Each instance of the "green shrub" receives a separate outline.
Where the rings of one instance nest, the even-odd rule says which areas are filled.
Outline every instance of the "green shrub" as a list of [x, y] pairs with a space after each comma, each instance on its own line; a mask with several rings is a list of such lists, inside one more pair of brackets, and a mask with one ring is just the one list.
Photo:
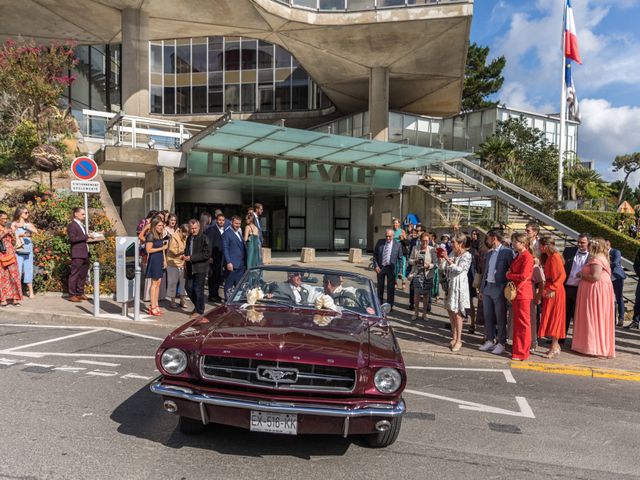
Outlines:
[[559, 210], [554, 215], [555, 218], [569, 227], [581, 233], [585, 232], [594, 236], [598, 236], [610, 239], [613, 246], [621, 251], [623, 257], [631, 261], [634, 260], [637, 252], [640, 248], [640, 241], [628, 236], [625, 232], [621, 232], [606, 223], [615, 220], [614, 215], [626, 215], [609, 212], [600, 212], [569, 210]]

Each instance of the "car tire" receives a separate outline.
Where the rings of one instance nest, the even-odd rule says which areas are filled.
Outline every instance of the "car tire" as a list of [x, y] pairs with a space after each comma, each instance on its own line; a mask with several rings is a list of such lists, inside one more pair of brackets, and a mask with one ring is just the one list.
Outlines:
[[178, 430], [182, 433], [191, 435], [194, 434], [199, 434], [203, 432], [205, 427], [201, 420], [196, 420], [188, 417], [180, 416], [178, 422]]
[[365, 435], [365, 440], [370, 447], [375, 448], [384, 448], [394, 443], [398, 437], [401, 427], [402, 417], [395, 417], [390, 420], [391, 424], [390, 428], [387, 431], [374, 434]]

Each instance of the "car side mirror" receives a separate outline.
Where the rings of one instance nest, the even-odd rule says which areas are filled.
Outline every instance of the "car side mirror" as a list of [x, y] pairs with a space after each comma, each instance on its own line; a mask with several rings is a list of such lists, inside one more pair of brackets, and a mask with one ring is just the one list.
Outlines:
[[381, 309], [383, 313], [385, 316], [389, 314], [391, 311], [392, 307], [389, 303], [385, 303], [381, 305]]

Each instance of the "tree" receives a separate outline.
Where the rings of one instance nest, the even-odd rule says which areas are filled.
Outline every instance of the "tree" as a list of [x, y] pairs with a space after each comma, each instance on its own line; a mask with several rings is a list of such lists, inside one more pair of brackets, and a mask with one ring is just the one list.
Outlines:
[[[549, 199], [553, 197], [557, 183], [558, 153], [556, 146], [547, 140], [544, 133], [537, 129], [528, 126], [526, 120], [521, 117], [514, 117], [504, 121], [499, 121], [494, 135], [488, 138], [480, 145], [477, 153], [484, 167], [496, 173], [501, 175], [508, 170], [513, 172], [511, 176], [520, 187], [531, 190], [535, 188], [538, 192], [543, 185], [545, 195], [539, 195]], [[515, 179], [523, 182], [523, 184], [518, 183]]]
[[503, 56], [498, 57], [487, 64], [487, 58], [489, 54], [489, 47], [482, 47], [473, 42], [469, 47], [466, 61], [464, 85], [462, 97], [462, 111], [468, 111], [497, 105], [498, 102], [487, 101], [487, 97], [498, 92], [504, 83], [504, 78], [502, 72], [506, 64], [506, 58]]
[[569, 187], [571, 194], [571, 200], [583, 199], [592, 200], [590, 199], [606, 198], [610, 196], [612, 192], [612, 187], [603, 180], [599, 173], [583, 166], [578, 163], [565, 173], [566, 174], [563, 179], [565, 186]]
[[629, 176], [640, 169], [640, 152], [634, 152], [636, 153], [617, 156], [616, 157], [613, 162], [613, 171], [616, 172], [621, 170], [625, 172], [625, 176], [620, 189], [617, 202], [617, 206], [622, 203], [625, 190]]

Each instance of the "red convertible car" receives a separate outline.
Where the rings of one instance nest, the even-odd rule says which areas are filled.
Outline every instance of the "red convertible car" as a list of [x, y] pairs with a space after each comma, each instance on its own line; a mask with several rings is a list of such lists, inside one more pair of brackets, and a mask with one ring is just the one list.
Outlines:
[[153, 392], [163, 397], [165, 410], [179, 416], [178, 427], [183, 433], [200, 433], [208, 423], [232, 425], [255, 431], [294, 435], [316, 434], [362, 435], [372, 447], [384, 447], [393, 443], [398, 436], [405, 407], [402, 395], [406, 382], [404, 363], [396, 338], [385, 318], [389, 305], [379, 305], [372, 283], [366, 276], [332, 270], [291, 267], [259, 267], [248, 270], [226, 304], [213, 309], [177, 329], [166, 338], [156, 353], [156, 363], [161, 375], [150, 387]]

